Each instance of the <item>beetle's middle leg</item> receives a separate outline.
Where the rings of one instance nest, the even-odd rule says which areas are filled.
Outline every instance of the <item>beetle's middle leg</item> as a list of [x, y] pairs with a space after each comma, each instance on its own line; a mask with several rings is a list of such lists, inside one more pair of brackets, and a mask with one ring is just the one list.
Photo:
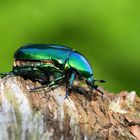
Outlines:
[[65, 78], [65, 76], [63, 75], [61, 76], [57, 77], [59, 78], [54, 79], [54, 82], [53, 80], [50, 84], [46, 85], [50, 88], [53, 86], [59, 81]]
[[53, 80], [50, 84], [46, 85], [44, 85], [37, 87], [36, 87], [30, 90], [35, 90], [48, 87], [48, 89], [52, 88], [57, 82], [65, 78], [65, 76], [63, 75], [59, 77], [55, 79], [54, 78], [54, 82]]
[[65, 98], [67, 98], [69, 94], [69, 88], [70, 90], [73, 85], [73, 81], [74, 82], [76, 76], [76, 72], [74, 71], [71, 72], [66, 75], [66, 94]]

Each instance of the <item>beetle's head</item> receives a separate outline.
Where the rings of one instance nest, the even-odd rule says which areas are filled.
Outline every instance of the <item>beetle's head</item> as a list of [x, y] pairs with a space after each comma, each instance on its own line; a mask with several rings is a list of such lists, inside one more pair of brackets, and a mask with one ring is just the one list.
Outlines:
[[102, 80], [94, 80], [94, 78], [92, 74], [91, 76], [87, 78], [86, 82], [89, 87], [89, 88], [94, 89], [96, 90], [102, 94], [104, 93], [98, 89], [98, 85], [95, 85], [95, 82], [99, 82], [104, 83], [106, 81]]

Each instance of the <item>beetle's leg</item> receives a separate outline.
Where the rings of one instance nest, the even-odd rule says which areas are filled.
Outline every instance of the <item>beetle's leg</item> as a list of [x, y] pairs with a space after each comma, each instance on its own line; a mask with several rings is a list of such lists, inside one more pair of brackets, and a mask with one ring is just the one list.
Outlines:
[[63, 79], [65, 76], [64, 75], [62, 76], [57, 78], [49, 84], [47, 85], [43, 85], [39, 87], [32, 88], [31, 90], [36, 90], [42, 88], [46, 88], [47, 86], [49, 90], [53, 85], [57, 84], [55, 83]]
[[[95, 84], [88, 81], [86, 81], [86, 82], [90, 89], [95, 90], [101, 93], [102, 95], [103, 98], [103, 92], [102, 91], [98, 89], [98, 85], [95, 85]], [[102, 82], [106, 82], [104, 80], [100, 80]], [[99, 81], [99, 80], [98, 79], [98, 81]]]
[[65, 98], [67, 98], [69, 94], [68, 90], [69, 92], [69, 88], [70, 90], [72, 86], [76, 76], [76, 72], [74, 70], [71, 74], [70, 72], [70, 76], [69, 73], [66, 78], [66, 94]]
[[8, 75], [13, 75], [13, 71], [9, 71], [11, 72], [0, 73], [0, 77], [2, 78]]
[[0, 77], [4, 77], [8, 75], [18, 75], [25, 71], [26, 71], [30, 68], [25, 67], [27, 68], [22, 67], [24, 68], [13, 68], [13, 70], [9, 72], [1, 73], [0, 72]]
[[93, 87], [94, 89], [102, 94], [102, 98], [104, 93], [100, 90], [99, 90], [97, 85]]
[[102, 97], [102, 101], [103, 99], [103, 97], [104, 93], [96, 87], [98, 87], [99, 86], [95, 86], [94, 89], [100, 93], [101, 93]]
[[99, 92], [100, 93], [101, 93], [103, 99], [103, 95], [104, 93], [100, 90], [98, 89], [98, 85], [94, 85], [90, 84], [89, 86], [90, 88], [95, 90]]
[[65, 76], [63, 75], [55, 79], [54, 78], [54, 82], [53, 80], [50, 84], [46, 85], [50, 88], [54, 85], [57, 84], [55, 83], [65, 78]]

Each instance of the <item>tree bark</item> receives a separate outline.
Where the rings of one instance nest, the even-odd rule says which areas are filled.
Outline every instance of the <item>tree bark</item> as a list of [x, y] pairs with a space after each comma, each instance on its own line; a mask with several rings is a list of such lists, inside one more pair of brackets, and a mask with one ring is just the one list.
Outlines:
[[135, 91], [130, 92], [124, 91], [118, 94], [110, 93], [108, 91], [104, 91], [103, 97], [96, 91], [91, 90], [84, 84], [79, 83], [75, 82], [73, 87], [68, 98], [64, 99], [65, 97], [65, 87], [61, 86], [54, 89], [48, 90], [47, 88], [31, 91], [30, 89], [41, 85], [38, 82], [34, 83], [29, 80], [24, 80], [22, 77], [8, 76], [0, 79], [0, 140], [66, 140], [130, 140], [140, 140], [140, 98], [136, 95]]

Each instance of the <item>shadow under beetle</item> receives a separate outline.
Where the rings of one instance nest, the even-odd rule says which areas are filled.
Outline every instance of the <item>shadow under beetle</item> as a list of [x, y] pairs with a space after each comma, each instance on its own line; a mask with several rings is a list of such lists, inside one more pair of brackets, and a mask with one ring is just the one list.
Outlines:
[[64, 84], [65, 82], [66, 88], [66, 97], [68, 96], [68, 92], [71, 88], [76, 77], [85, 81], [89, 88], [94, 89], [103, 94], [103, 92], [99, 90], [97, 85], [95, 85], [95, 81], [102, 82], [106, 82], [103, 80], [94, 80], [93, 72], [91, 66], [86, 58], [81, 54], [73, 49], [63, 46], [51, 44], [33, 44], [29, 45], [26, 45], [20, 48], [16, 51], [14, 55], [15, 61], [14, 60], [13, 70], [9, 73], [5, 73], [4, 75], [12, 74], [17, 75], [23, 76], [25, 78], [30, 79], [33, 81], [38, 81], [44, 85], [40, 87], [36, 87], [32, 90], [38, 89], [44, 87], [51, 87], [56, 85], [59, 81], [63, 81]]

